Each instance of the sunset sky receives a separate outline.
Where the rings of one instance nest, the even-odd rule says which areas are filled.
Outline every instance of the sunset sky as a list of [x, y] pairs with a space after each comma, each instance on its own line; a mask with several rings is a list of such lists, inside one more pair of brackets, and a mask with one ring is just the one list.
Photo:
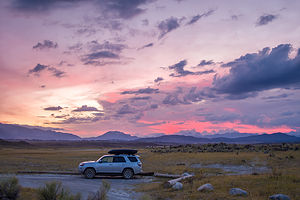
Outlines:
[[96, 136], [110, 130], [117, 130], [139, 136], [156, 135], [160, 133], [173, 134], [182, 131], [199, 132], [205, 134], [212, 134], [233, 131], [248, 133], [300, 132], [300, 1], [296, 0], [210, 0], [69, 0], [0, 0], [0, 123], [47, 127], [64, 132], [73, 133], [83, 137]]

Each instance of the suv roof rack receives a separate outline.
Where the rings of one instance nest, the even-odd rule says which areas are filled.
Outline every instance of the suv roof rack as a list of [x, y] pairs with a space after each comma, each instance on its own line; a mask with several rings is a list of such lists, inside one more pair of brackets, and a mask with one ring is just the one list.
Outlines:
[[118, 155], [122, 154], [133, 155], [137, 153], [139, 151], [132, 149], [114, 149], [107, 152], [110, 154]]

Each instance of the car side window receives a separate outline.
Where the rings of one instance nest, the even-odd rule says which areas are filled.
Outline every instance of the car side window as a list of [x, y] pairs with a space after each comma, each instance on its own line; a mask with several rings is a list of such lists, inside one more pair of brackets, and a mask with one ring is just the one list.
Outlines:
[[132, 162], [138, 162], [137, 158], [135, 157], [128, 157], [128, 159]]
[[103, 163], [112, 163], [113, 161], [113, 157], [111, 156], [107, 156], [101, 159], [102, 164]]
[[117, 156], [113, 157], [113, 162], [115, 163], [126, 162], [124, 158], [125, 157], [120, 156]]

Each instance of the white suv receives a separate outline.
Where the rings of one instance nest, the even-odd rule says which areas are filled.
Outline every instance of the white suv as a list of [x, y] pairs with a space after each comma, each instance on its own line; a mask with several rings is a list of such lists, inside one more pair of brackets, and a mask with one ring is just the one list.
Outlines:
[[[134, 155], [137, 151], [135, 150], [113, 150], [108, 152], [116, 155], [105, 155], [100, 158], [96, 161], [90, 161], [82, 162], [80, 163], [78, 168], [80, 173], [84, 175], [85, 177], [90, 179], [94, 177], [94, 176], [98, 174], [101, 175], [122, 175], [125, 179], [129, 179], [131, 178], [136, 174], [137, 174], [141, 173], [142, 169], [142, 164], [138, 156]], [[132, 155], [132, 152], [136, 152], [134, 153]], [[130, 154], [127, 153], [129, 152]]]

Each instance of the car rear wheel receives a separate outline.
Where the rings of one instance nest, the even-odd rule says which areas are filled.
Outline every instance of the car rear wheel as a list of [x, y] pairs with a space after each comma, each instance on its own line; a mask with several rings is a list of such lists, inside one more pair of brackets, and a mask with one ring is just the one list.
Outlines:
[[133, 170], [131, 169], [124, 169], [123, 172], [123, 176], [125, 179], [129, 179], [133, 178], [134, 174]]
[[94, 178], [94, 177], [96, 173], [94, 169], [90, 168], [89, 168], [85, 170], [84, 174], [85, 178], [90, 179]]

